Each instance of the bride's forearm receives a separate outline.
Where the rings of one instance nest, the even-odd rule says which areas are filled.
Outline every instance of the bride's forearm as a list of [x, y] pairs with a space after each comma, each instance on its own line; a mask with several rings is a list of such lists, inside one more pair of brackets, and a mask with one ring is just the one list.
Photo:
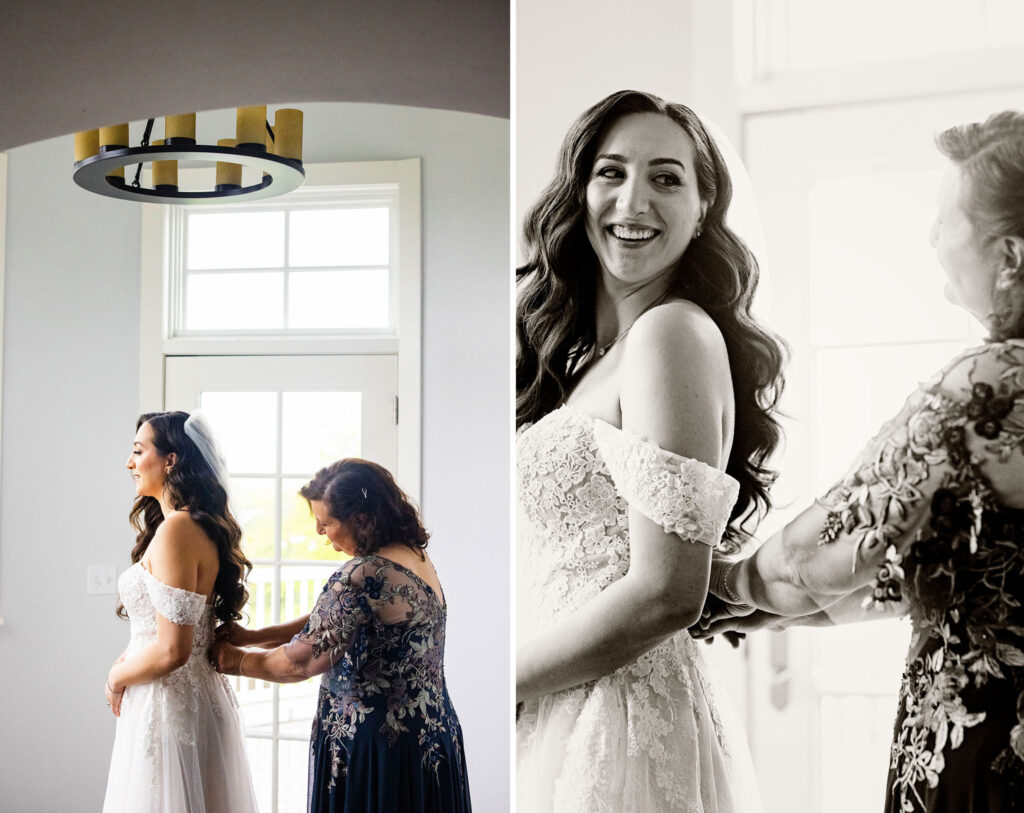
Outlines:
[[596, 680], [630, 663], [677, 631], [688, 627], [693, 620], [680, 611], [678, 597], [652, 595], [648, 586], [630, 578], [628, 574], [604, 590], [584, 607], [553, 624], [544, 632], [520, 646], [516, 658], [517, 680], [516, 686], [517, 700], [521, 701]]
[[128, 686], [151, 682], [167, 675], [184, 665], [191, 653], [191, 647], [186, 650], [175, 650], [162, 645], [158, 641], [154, 641], [135, 654], [127, 657], [115, 664], [108, 673], [108, 683], [111, 689], [118, 692]]

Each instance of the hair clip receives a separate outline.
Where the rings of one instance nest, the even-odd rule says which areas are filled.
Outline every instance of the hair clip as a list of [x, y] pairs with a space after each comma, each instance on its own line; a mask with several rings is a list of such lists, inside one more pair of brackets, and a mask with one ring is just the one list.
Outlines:
[[368, 497], [367, 490], [365, 487], [361, 489], [364, 499], [367, 499]]

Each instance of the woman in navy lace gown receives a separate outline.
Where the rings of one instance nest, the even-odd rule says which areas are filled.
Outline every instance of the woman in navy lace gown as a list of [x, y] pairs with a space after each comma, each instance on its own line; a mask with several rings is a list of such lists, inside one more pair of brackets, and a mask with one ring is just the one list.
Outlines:
[[[309, 617], [254, 632], [230, 626], [214, 649], [218, 667], [224, 673], [277, 682], [292, 682], [323, 674], [311, 739], [307, 809], [315, 813], [463, 813], [471, 809], [461, 728], [447, 691], [443, 668], [446, 610], [443, 592], [426, 551], [428, 536], [413, 506], [385, 469], [365, 460], [345, 459], [322, 470], [300, 493], [308, 500], [320, 534], [324, 534], [336, 550], [351, 556], [329, 579]], [[268, 650], [244, 650], [228, 641], [246, 645], [279, 647]]]
[[[983, 322], [990, 332], [986, 344], [961, 354], [910, 396], [900, 413], [885, 424], [845, 476], [822, 497], [747, 560], [714, 566], [711, 590], [722, 599], [778, 614], [844, 621], [862, 616], [856, 610], [910, 615], [915, 628], [901, 689], [884, 809], [892, 813], [974, 813], [1024, 810], [1024, 371], [1024, 113], [1006, 111], [979, 123], [952, 128], [939, 136], [939, 148], [952, 160], [938, 195], [938, 216], [930, 238], [948, 279], [947, 295]], [[738, 625], [725, 621], [711, 625], [705, 634]]]

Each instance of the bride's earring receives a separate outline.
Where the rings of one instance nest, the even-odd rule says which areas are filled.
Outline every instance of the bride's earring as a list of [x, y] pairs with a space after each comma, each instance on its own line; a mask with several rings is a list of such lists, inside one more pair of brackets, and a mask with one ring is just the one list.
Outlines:
[[1013, 287], [1018, 282], [1021, 272], [1020, 267], [1009, 267], [999, 270], [996, 281], [996, 289], [1003, 290]]

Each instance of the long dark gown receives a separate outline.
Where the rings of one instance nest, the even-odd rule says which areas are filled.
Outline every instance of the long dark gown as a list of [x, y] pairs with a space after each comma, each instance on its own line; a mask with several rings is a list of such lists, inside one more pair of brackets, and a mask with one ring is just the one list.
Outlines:
[[308, 795], [309, 813], [468, 813], [471, 807], [461, 728], [446, 688], [443, 666], [446, 614], [443, 599], [410, 570], [385, 558], [374, 555], [349, 560], [330, 577], [304, 629], [285, 649], [291, 659], [311, 674], [323, 672], [317, 713], [312, 726]]
[[1024, 511], [1018, 507], [1024, 499], [1024, 341], [990, 343], [963, 354], [911, 396], [901, 412], [883, 428], [850, 471], [821, 501], [830, 512], [820, 543], [827, 544], [842, 534], [852, 535], [864, 549], [886, 550], [886, 557], [875, 574], [867, 607], [907, 610], [915, 627], [901, 689], [885, 801], [886, 813], [967, 813], [1024, 811]]

